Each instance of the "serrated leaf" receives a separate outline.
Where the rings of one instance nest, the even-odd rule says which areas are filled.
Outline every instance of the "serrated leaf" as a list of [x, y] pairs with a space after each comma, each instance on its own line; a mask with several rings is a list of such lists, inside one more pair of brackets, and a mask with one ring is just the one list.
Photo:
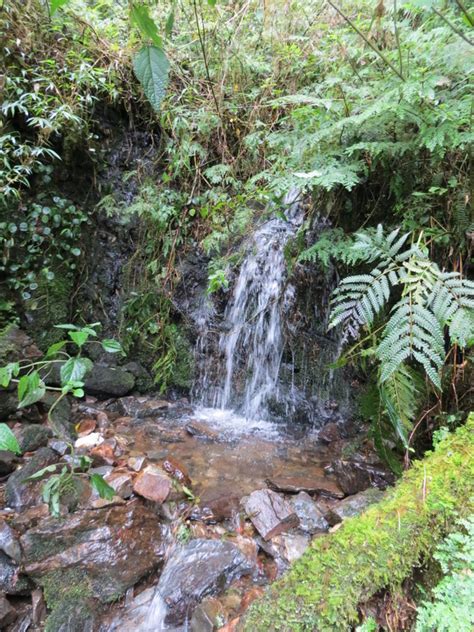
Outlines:
[[154, 109], [159, 112], [161, 102], [165, 94], [168, 81], [169, 63], [162, 49], [152, 46], [145, 46], [136, 56], [133, 62], [134, 71], [143, 88], [144, 92]]
[[162, 39], [158, 33], [158, 30], [156, 24], [149, 14], [148, 8], [146, 5], [133, 3], [131, 10], [131, 18], [138, 28], [143, 37], [150, 39], [157, 48], [161, 49], [163, 45]]
[[61, 384], [64, 386], [71, 382], [81, 382], [87, 372], [92, 369], [93, 365], [92, 361], [87, 358], [75, 357], [77, 358], [70, 358], [67, 362], [62, 365], [60, 370]]
[[100, 497], [111, 501], [115, 494], [115, 490], [107, 483], [101, 475], [97, 474], [92, 474], [90, 477], [90, 481], [92, 486], [98, 493]]
[[16, 454], [21, 454], [21, 450], [17, 439], [6, 423], [0, 423], [0, 450], [4, 450], [12, 452]]

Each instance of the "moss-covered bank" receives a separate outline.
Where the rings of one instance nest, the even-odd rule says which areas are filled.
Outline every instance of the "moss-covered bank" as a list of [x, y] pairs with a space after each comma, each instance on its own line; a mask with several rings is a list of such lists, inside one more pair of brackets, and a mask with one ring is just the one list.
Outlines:
[[474, 414], [471, 414], [466, 425], [440, 443], [435, 450], [413, 466], [382, 502], [374, 506], [361, 516], [346, 520], [340, 529], [327, 537], [316, 539], [309, 550], [282, 579], [272, 585], [264, 598], [252, 606], [241, 628], [245, 632], [298, 632], [307, 631], [330, 632], [348, 630], [358, 621], [358, 605], [383, 588], [395, 589], [430, 552], [455, 521], [455, 515], [468, 515], [474, 509]]

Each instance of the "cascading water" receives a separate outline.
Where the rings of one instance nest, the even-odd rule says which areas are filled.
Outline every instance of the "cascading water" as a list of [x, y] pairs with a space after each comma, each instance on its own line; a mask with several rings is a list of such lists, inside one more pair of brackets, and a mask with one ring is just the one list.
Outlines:
[[[287, 285], [287, 266], [284, 253], [285, 246], [303, 221], [303, 209], [298, 200], [298, 191], [291, 191], [285, 198], [285, 217], [274, 217], [266, 222], [255, 232], [247, 255], [242, 265], [230, 300], [224, 314], [225, 330], [220, 334], [218, 348], [222, 359], [221, 376], [215, 379], [209, 378], [209, 365], [204, 371], [199, 390], [199, 397], [201, 404], [222, 409], [233, 408], [248, 419], [266, 419], [270, 417], [269, 404], [279, 400], [278, 379], [284, 346], [283, 326], [282, 320], [292, 303], [293, 289]], [[198, 342], [198, 349], [205, 350], [206, 330]]]

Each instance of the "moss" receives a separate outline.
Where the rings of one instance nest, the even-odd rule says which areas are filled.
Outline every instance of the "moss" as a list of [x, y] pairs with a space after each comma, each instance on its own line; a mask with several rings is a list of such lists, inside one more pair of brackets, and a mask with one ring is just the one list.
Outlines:
[[274, 631], [288, 632], [349, 630], [358, 620], [358, 604], [366, 600], [383, 588], [396, 590], [425, 556], [429, 556], [433, 549], [453, 524], [457, 515], [466, 515], [474, 509], [474, 414], [471, 414], [466, 425], [439, 444], [435, 451], [413, 466], [379, 504], [373, 506], [360, 516], [345, 521], [340, 529], [327, 537], [315, 540], [308, 551], [283, 578], [271, 586], [263, 600], [257, 602], [251, 607], [242, 627], [245, 632]]
[[78, 599], [83, 600], [92, 597], [93, 593], [91, 585], [86, 573], [76, 568], [70, 569], [60, 569], [49, 573], [37, 580], [44, 590], [44, 595], [48, 608], [53, 610], [60, 604], [68, 600], [72, 601]]

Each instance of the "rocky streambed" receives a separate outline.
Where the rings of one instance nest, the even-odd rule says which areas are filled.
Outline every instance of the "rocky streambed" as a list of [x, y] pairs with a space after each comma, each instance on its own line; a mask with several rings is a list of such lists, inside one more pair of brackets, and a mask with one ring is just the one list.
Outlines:
[[85, 477], [62, 494], [59, 518], [52, 517], [40, 494], [43, 481], [24, 481], [40, 468], [71, 460], [71, 444], [53, 437], [41, 408], [8, 419], [25, 453], [20, 459], [8, 452], [0, 453], [0, 470], [4, 500], [0, 514], [0, 629], [12, 632], [36, 631], [63, 632], [112, 632], [164, 630], [203, 632], [237, 630], [239, 620], [252, 601], [308, 547], [312, 539], [322, 537], [341, 522], [380, 498], [382, 491], [392, 480], [390, 474], [380, 465], [369, 442], [343, 425], [330, 423], [320, 431], [241, 419], [229, 412], [194, 408], [185, 400], [170, 402], [150, 396], [131, 396], [101, 401], [89, 396], [68, 412], [76, 430], [72, 442], [76, 459], [85, 454], [93, 460], [90, 472], [100, 474], [115, 491], [112, 499], [101, 499]]

